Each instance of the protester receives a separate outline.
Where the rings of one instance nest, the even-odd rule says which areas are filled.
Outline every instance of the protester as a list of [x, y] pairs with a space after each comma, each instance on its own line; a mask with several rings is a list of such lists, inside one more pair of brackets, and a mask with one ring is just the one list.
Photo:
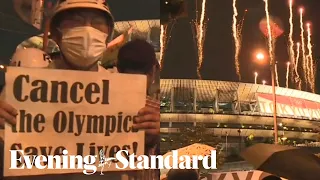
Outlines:
[[[159, 84], [156, 84], [157, 79], [160, 76], [156, 76], [157, 72], [159, 69], [159, 64], [156, 58], [156, 54], [155, 53], [154, 48], [151, 44], [144, 40], [140, 39], [136, 39], [127, 43], [122, 47], [119, 50], [117, 61], [117, 68], [120, 73], [135, 74], [141, 74], [147, 76], [147, 93], [148, 99], [152, 100], [153, 99], [157, 99], [152, 95], [158, 93], [157, 89], [160, 89]], [[149, 136], [146, 140], [149, 146], [146, 146], [146, 152], [149, 154], [160, 154], [160, 136]], [[160, 104], [156, 102], [152, 103], [160, 109]], [[159, 177], [160, 175], [160, 170], [156, 171], [156, 176]], [[154, 143], [151, 142], [156, 142]]]
[[[129, 42], [120, 48], [118, 56], [117, 64], [117, 68], [120, 73], [135, 74], [141, 74], [147, 76], [147, 95], [149, 99], [153, 99], [149, 97], [153, 96], [153, 94], [158, 92], [157, 89], [160, 89], [159, 84], [155, 84], [159, 87], [153, 87], [157, 79], [156, 74], [159, 69], [159, 64], [156, 58], [156, 55], [153, 46], [146, 41], [141, 39], [136, 39]], [[159, 108], [160, 104], [154, 103]]]
[[198, 180], [199, 178], [199, 176], [196, 170], [188, 169], [190, 170], [186, 169], [171, 169], [167, 174], [167, 180]]
[[[148, 99], [152, 100], [151, 95], [152, 97], [154, 93], [158, 93], [159, 85], [155, 83], [159, 77], [156, 76], [157, 72], [159, 69], [159, 64], [156, 58], [156, 55], [153, 46], [146, 41], [141, 39], [136, 39], [127, 43], [122, 47], [120, 49], [118, 54], [117, 63], [116, 67], [120, 73], [135, 74], [141, 74], [147, 76], [147, 93]], [[158, 109], [161, 104], [154, 102]], [[158, 139], [157, 143], [161, 142]]]
[[[110, 71], [106, 70], [97, 63], [102, 58], [103, 54], [106, 50], [106, 42], [113, 32], [114, 22], [112, 15], [108, 7], [105, 5], [103, 0], [99, 1], [77, 0], [60, 0], [53, 13], [50, 25], [50, 32], [54, 41], [59, 45], [61, 52], [61, 58], [56, 60], [49, 65], [49, 68], [60, 69], [90, 71], [96, 71], [106, 73], [110, 73]], [[153, 135], [159, 135], [160, 131], [160, 109], [147, 106], [141, 109], [138, 113], [138, 117], [133, 127], [137, 129], [141, 129], [145, 130], [146, 134]], [[6, 178], [9, 179], [17, 179], [21, 180], [26, 179], [34, 180], [39, 179], [69, 179], [81, 180], [88, 179], [92, 180], [101, 179], [109, 179], [116, 180], [135, 179], [136, 173], [134, 172], [110, 172], [102, 176], [98, 175], [86, 176], [82, 174], [69, 174], [53, 175], [26, 177]], [[5, 122], [12, 124], [16, 123], [17, 110], [6, 102], [0, 100], [0, 109], [1, 125]]]
[[[39, 49], [33, 48], [21, 48], [23, 49], [18, 49], [14, 54], [11, 59], [9, 66], [23, 67], [30, 68], [43, 68], [48, 67], [48, 66], [51, 62], [52, 61], [49, 55], [43, 51]], [[0, 140], [3, 140], [4, 138], [4, 133], [3, 126], [0, 126]], [[1, 89], [0, 91], [2, 91], [2, 86]], [[2, 69], [1, 72], [2, 73], [3, 73]]]
[[[48, 66], [51, 62], [52, 61], [49, 55], [43, 51], [39, 49], [33, 48], [21, 48], [23, 49], [18, 49], [13, 55], [10, 61], [9, 66], [23, 67], [30, 68], [43, 68], [48, 67]], [[3, 144], [4, 138], [4, 127], [2, 124], [0, 127], [0, 157], [3, 157], [4, 153], [4, 142]], [[0, 162], [0, 177], [2, 177], [3, 173], [3, 162]], [[5, 72], [1, 70], [0, 74]], [[2, 92], [1, 96], [5, 95]], [[2, 86], [0, 91], [2, 91]]]

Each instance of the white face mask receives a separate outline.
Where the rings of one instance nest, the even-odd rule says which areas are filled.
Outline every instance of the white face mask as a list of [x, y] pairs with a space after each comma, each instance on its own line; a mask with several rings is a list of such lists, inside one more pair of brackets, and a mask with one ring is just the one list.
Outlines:
[[92, 27], [88, 26], [83, 26], [81, 27], [77, 27], [70, 29], [66, 30], [62, 30], [62, 39], [61, 43], [60, 48], [67, 61], [74, 65], [81, 67], [87, 67], [95, 63], [101, 59], [103, 55], [106, 50], [106, 41], [108, 34], [102, 32]]

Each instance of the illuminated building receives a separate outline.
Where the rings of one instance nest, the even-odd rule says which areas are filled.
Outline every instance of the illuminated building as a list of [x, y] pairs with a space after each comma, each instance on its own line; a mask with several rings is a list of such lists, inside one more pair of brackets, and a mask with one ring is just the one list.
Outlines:
[[[245, 148], [246, 141], [247, 137], [252, 136], [255, 142], [271, 142], [273, 137], [272, 96], [271, 86], [264, 85], [232, 82], [203, 80], [169, 79], [161, 79], [160, 83], [161, 93], [161, 128], [162, 140], [161, 144], [162, 152], [166, 152], [167, 148], [174, 149], [180, 147], [179, 142], [175, 142], [179, 136], [179, 128], [187, 126], [193, 127], [196, 123], [204, 122], [211, 131], [213, 136], [221, 137], [222, 143], [225, 143], [226, 135], [228, 140], [227, 146], [231, 154], [231, 149]], [[277, 87], [277, 112], [279, 126], [278, 127], [279, 141], [284, 141], [288, 144], [292, 145], [309, 141], [316, 141], [318, 137], [317, 129], [320, 124], [320, 95], [310, 93], [292, 89]]]

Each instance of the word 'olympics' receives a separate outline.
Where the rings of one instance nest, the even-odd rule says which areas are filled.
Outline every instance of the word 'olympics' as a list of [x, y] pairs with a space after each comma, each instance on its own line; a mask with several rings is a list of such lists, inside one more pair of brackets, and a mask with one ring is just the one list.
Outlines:
[[[102, 80], [102, 87], [100, 87], [98, 83], [90, 83], [86, 85], [80, 82], [69, 83], [65, 81], [52, 81], [48, 82], [44, 80], [36, 79], [31, 79], [29, 75], [20, 75], [15, 78], [13, 86], [13, 94], [16, 100], [20, 102], [31, 101], [31, 102], [56, 103], [69, 103], [69, 99], [72, 103], [77, 104], [82, 103], [84, 100], [90, 104], [109, 104], [109, 80]], [[27, 94], [22, 92], [26, 89], [31, 89]], [[48, 88], [51, 86], [51, 89]]]

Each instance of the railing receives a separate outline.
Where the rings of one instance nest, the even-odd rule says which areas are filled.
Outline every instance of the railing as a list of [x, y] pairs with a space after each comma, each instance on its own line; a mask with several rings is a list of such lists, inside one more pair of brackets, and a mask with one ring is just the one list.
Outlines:
[[[216, 112], [212, 111], [212, 112], [200, 110], [195, 111], [190, 109], [184, 110], [177, 109], [173, 111], [169, 109], [167, 109], [161, 108], [160, 112], [163, 113], [179, 113], [184, 114], [188, 113], [193, 114], [219, 114], [238, 115], [243, 115], [258, 116], [271, 117], [274, 115], [271, 113], [267, 113], [255, 112], [245, 111], [241, 112], [233, 111], [222, 111]], [[297, 119], [302, 120], [319, 121], [320, 119], [312, 118], [303, 116], [299, 116], [283, 115], [279, 115], [278, 113], [277, 117], [286, 118]]]
[[310, 143], [298, 144], [295, 146], [300, 147], [320, 147], [320, 142], [312, 142]]

